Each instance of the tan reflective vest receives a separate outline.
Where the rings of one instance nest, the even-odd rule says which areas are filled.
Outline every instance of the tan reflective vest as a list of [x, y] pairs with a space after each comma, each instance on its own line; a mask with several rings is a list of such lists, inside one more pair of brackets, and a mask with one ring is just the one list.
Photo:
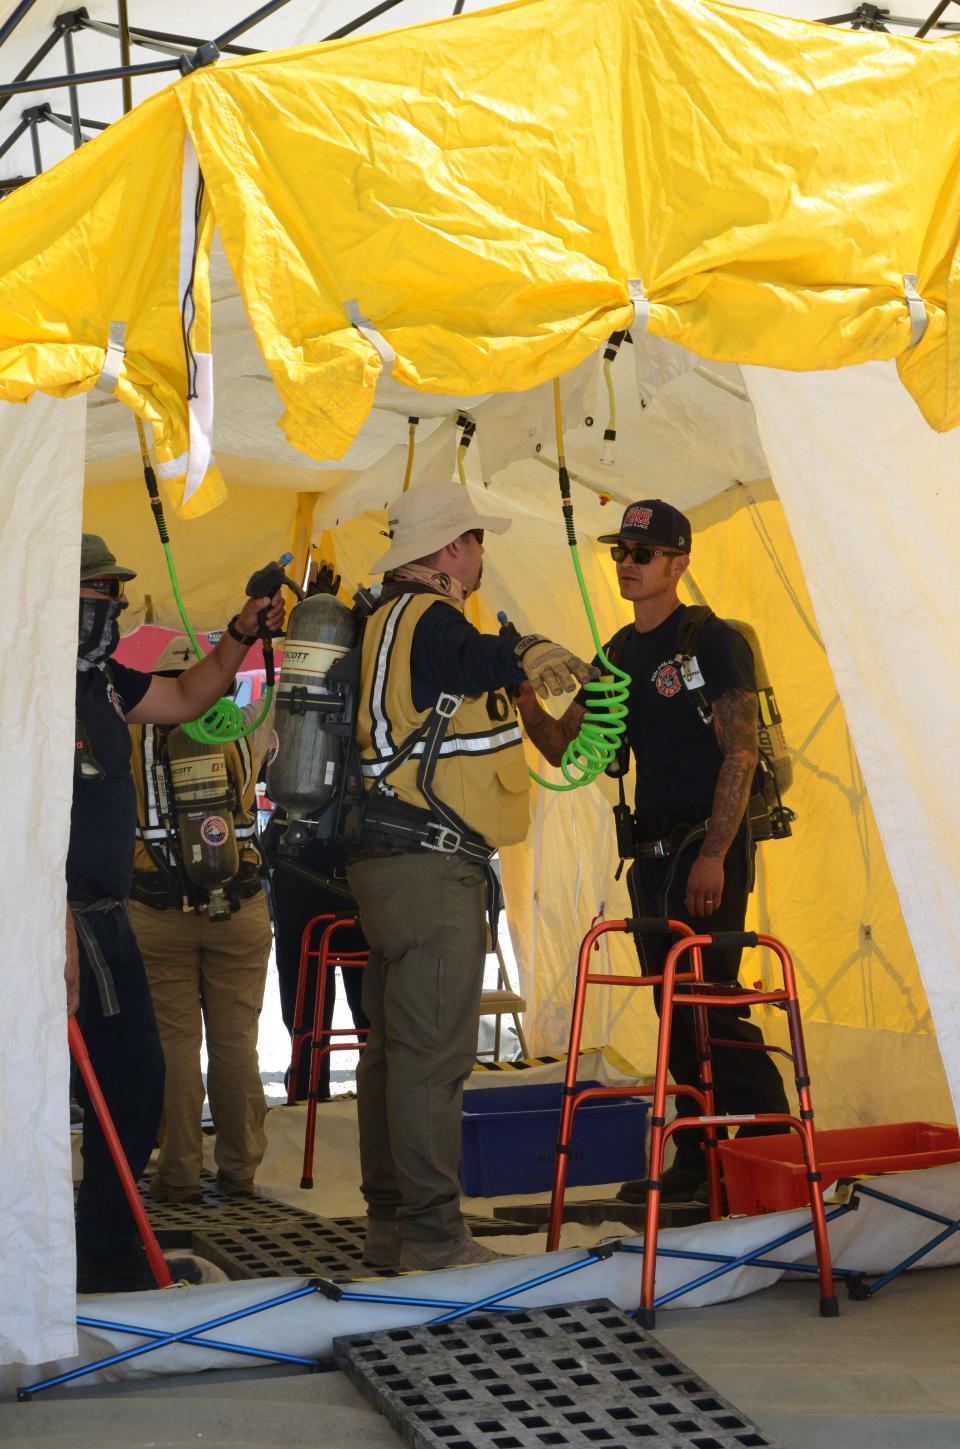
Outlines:
[[[490, 719], [487, 694], [465, 699], [448, 722], [430, 788], [435, 796], [493, 848], [524, 840], [529, 822], [529, 780], [515, 708], [504, 691], [496, 692], [504, 719]], [[414, 708], [410, 661], [415, 626], [428, 608], [439, 602], [457, 608], [457, 603], [436, 594], [403, 594], [375, 611], [365, 625], [362, 649], [357, 739], [366, 790], [371, 788], [404, 743], [424, 722], [432, 711]], [[396, 798], [426, 811], [431, 807], [416, 785], [416, 775], [423, 752], [422, 742], [410, 758], [388, 773], [385, 783]]]
[[[170, 726], [130, 725], [132, 749], [131, 764], [137, 799], [137, 825], [134, 868], [137, 873], [157, 871], [157, 854], [176, 871], [176, 842], [163, 820], [173, 806], [172, 800], [164, 801], [156, 770], [162, 761], [162, 736], [169, 733]], [[259, 765], [269, 743], [273, 716], [272, 711], [263, 725], [249, 735], [223, 745], [226, 767], [238, 801], [238, 808], [233, 817], [242, 872], [256, 874], [259, 867], [260, 855], [256, 839], [256, 784]], [[262, 703], [258, 702], [243, 710], [245, 724], [262, 712]]]

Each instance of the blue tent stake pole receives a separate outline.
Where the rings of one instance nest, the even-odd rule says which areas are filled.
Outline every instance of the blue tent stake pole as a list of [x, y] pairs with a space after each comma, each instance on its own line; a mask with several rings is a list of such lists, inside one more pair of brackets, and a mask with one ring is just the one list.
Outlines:
[[610, 1250], [599, 1253], [592, 1253], [587, 1257], [571, 1264], [513, 1286], [432, 1320], [430, 1324], [441, 1324], [455, 1320], [471, 1312], [481, 1311], [529, 1289], [560, 1278], [604, 1259], [610, 1255]]
[[[274, 1350], [247, 1347], [209, 1338], [192, 1336], [181, 1340], [187, 1344], [206, 1347], [230, 1353], [293, 1363], [312, 1368], [316, 1361], [299, 1355], [289, 1354]], [[162, 1331], [142, 1326], [92, 1318], [84, 1316], [77, 1316], [76, 1320], [77, 1326], [99, 1328], [117, 1332], [153, 1338], [160, 1337]]]
[[310, 1295], [318, 1291], [312, 1281], [305, 1287], [235, 1312], [162, 1337], [152, 1342], [100, 1360], [19, 1390], [17, 1397], [22, 1401], [29, 1399], [35, 1393], [85, 1376], [104, 1368], [117, 1364], [198, 1335], [206, 1330], [220, 1327], [232, 1322], [247, 1318], [276, 1306]]

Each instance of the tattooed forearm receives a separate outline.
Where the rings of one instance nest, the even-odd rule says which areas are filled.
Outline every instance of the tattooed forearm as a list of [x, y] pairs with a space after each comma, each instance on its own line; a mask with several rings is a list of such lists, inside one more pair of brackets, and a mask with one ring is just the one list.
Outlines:
[[724, 858], [736, 834], [745, 813], [758, 758], [757, 717], [757, 703], [755, 694], [740, 690], [733, 690], [719, 697], [714, 704], [714, 731], [724, 756], [715, 790], [710, 820], [701, 854]]
[[541, 708], [532, 689], [527, 689], [518, 700], [518, 709], [527, 735], [550, 764], [559, 765], [567, 745], [575, 738], [579, 730], [584, 711], [580, 705], [572, 704], [558, 720]]

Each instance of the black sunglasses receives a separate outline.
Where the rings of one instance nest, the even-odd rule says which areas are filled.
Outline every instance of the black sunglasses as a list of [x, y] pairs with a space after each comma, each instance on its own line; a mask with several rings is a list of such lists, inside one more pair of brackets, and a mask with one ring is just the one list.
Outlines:
[[87, 588], [113, 599], [120, 599], [125, 594], [125, 581], [117, 578], [109, 579], [96, 579], [84, 581], [82, 587]]
[[622, 562], [628, 557], [635, 563], [642, 565], [647, 565], [656, 557], [669, 557], [680, 556], [681, 550], [657, 548], [620, 542], [610, 546], [610, 554], [613, 560], [618, 563]]
[[480, 545], [483, 545], [484, 539], [484, 529], [470, 529], [466, 531], [473, 536]]

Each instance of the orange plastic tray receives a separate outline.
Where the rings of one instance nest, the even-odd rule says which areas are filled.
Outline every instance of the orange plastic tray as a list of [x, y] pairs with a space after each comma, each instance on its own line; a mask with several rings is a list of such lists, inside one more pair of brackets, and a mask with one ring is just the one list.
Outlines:
[[[956, 1127], [916, 1121], [911, 1122], [819, 1131], [815, 1134], [818, 1163], [824, 1187], [841, 1177], [907, 1171], [960, 1161], [960, 1132]], [[809, 1199], [800, 1139], [796, 1132], [781, 1135], [738, 1139], [718, 1145], [730, 1213], [752, 1215], [807, 1205]]]

